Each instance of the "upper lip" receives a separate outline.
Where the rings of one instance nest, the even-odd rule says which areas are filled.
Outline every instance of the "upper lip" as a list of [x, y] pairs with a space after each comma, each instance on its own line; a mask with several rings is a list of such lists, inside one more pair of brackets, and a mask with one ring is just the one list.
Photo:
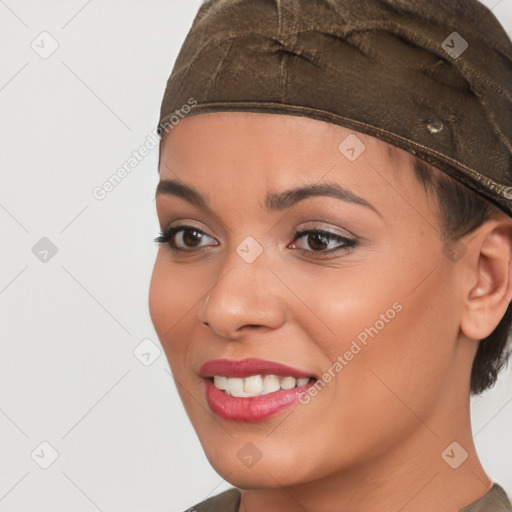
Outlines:
[[280, 376], [291, 376], [297, 378], [314, 378], [312, 374], [276, 362], [259, 359], [245, 359], [241, 360], [215, 359], [206, 362], [202, 364], [199, 370], [199, 376], [206, 378], [218, 375], [229, 377], [237, 377], [242, 378], [254, 375], [264, 375], [268, 374]]

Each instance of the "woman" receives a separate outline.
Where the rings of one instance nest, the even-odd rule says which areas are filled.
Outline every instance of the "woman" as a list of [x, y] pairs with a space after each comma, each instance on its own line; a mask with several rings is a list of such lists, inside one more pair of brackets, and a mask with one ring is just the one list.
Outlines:
[[234, 488], [194, 506], [193, 511], [289, 511], [512, 511], [503, 487], [489, 478], [478, 458], [471, 433], [469, 397], [492, 386], [508, 354], [506, 347], [511, 319], [512, 191], [512, 44], [491, 12], [474, 0], [452, 2], [385, 0], [206, 1], [199, 9], [170, 76], [161, 109], [160, 181], [155, 198], [162, 233], [150, 287], [149, 310], [186, 410], [211, 465]]

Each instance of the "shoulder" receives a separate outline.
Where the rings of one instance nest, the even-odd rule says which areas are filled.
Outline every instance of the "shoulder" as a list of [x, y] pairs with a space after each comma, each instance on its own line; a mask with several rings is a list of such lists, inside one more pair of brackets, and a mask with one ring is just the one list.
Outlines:
[[503, 488], [495, 482], [492, 487], [484, 496], [460, 510], [460, 512], [512, 512], [512, 505], [510, 500]]
[[233, 488], [211, 497], [189, 508], [184, 512], [238, 512], [240, 503], [241, 495], [239, 488]]

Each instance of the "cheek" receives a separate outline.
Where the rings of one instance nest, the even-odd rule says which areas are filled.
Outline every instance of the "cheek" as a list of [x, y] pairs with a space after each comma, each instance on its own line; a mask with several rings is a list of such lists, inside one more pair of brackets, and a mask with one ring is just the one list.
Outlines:
[[[407, 435], [418, 426], [418, 420], [411, 410], [421, 417], [427, 417], [442, 389], [442, 384], [449, 369], [442, 340], [444, 325], [439, 320], [443, 305], [439, 303], [439, 292], [442, 287], [441, 279], [428, 281], [411, 294], [412, 283], [420, 272], [404, 273], [402, 266], [394, 270], [389, 267], [387, 273], [373, 276], [369, 275], [355, 287], [348, 273], [337, 281], [332, 279], [328, 289], [334, 293], [332, 298], [325, 290], [314, 293], [309, 289], [308, 304], [335, 333], [325, 334], [326, 330], [316, 318], [302, 324], [302, 328], [309, 330], [308, 334], [325, 356], [322, 380], [328, 383], [311, 400], [311, 415], [315, 428], [319, 428], [314, 416], [323, 417], [324, 429], [343, 433], [338, 440], [332, 440], [328, 448], [340, 453], [337, 460], [356, 458], [386, 450], [398, 439]], [[350, 450], [344, 443], [348, 435], [352, 440]], [[436, 338], [436, 349], [432, 345], [432, 337]]]
[[[317, 344], [330, 363], [321, 370], [336, 375], [329, 381], [334, 382], [332, 400], [350, 403], [355, 417], [370, 414], [392, 399], [393, 392], [409, 402], [427, 407], [432, 398], [427, 391], [441, 385], [450, 371], [449, 364], [452, 344], [447, 342], [456, 337], [457, 332], [456, 317], [448, 290], [450, 286], [449, 278], [442, 274], [442, 264], [433, 260], [433, 254], [425, 253], [423, 257], [407, 258], [407, 262], [391, 258], [387, 265], [380, 257], [378, 264], [365, 265], [364, 271], [354, 268], [337, 276], [333, 275], [320, 287], [302, 280], [308, 291], [308, 305], [317, 313], [323, 323], [307, 315], [312, 319], [302, 323], [302, 327]], [[375, 402], [375, 396], [380, 396], [383, 400]], [[335, 360], [340, 363], [333, 367]]]
[[170, 263], [166, 250], [160, 249], [155, 262], [150, 282], [148, 302], [151, 319], [173, 374], [181, 380], [189, 373], [192, 364], [193, 346], [189, 341], [194, 338], [194, 329], [198, 327], [198, 311], [208, 290], [207, 281], [199, 277], [199, 273], [193, 268]]
[[165, 260], [162, 254], [159, 254], [155, 262], [149, 288], [149, 311], [152, 322], [168, 361], [172, 371], [175, 371], [174, 364], [178, 359], [177, 355], [183, 347], [175, 341], [183, 323], [187, 321], [187, 314], [194, 302], [188, 298], [190, 287], [183, 286], [179, 277], [179, 272], [171, 272], [170, 266]]
[[206, 290], [206, 286], [201, 286], [201, 280], [196, 277], [190, 268], [179, 268], [167, 261], [166, 252], [161, 249], [158, 254], [154, 265], [149, 288], [149, 305], [150, 317], [162, 343], [178, 329], [181, 323], [188, 320], [194, 309], [199, 303]]
[[148, 301], [150, 316], [155, 329], [161, 341], [164, 330], [164, 325], [166, 317], [166, 311], [173, 311], [168, 307], [168, 302], [172, 302], [172, 299], [166, 291], [167, 287], [163, 280], [164, 274], [159, 252], [155, 262], [150, 282]]

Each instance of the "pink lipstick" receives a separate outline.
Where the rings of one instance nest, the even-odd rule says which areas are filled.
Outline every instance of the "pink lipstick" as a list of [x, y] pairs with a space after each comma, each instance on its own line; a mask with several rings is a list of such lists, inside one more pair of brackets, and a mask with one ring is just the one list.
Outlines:
[[257, 359], [247, 359], [239, 361], [224, 359], [218, 359], [205, 362], [200, 368], [199, 375], [204, 378], [206, 399], [212, 411], [220, 417], [226, 420], [241, 422], [250, 422], [263, 421], [276, 415], [295, 404], [308, 387], [313, 386], [316, 377], [309, 373], [279, 363]]

